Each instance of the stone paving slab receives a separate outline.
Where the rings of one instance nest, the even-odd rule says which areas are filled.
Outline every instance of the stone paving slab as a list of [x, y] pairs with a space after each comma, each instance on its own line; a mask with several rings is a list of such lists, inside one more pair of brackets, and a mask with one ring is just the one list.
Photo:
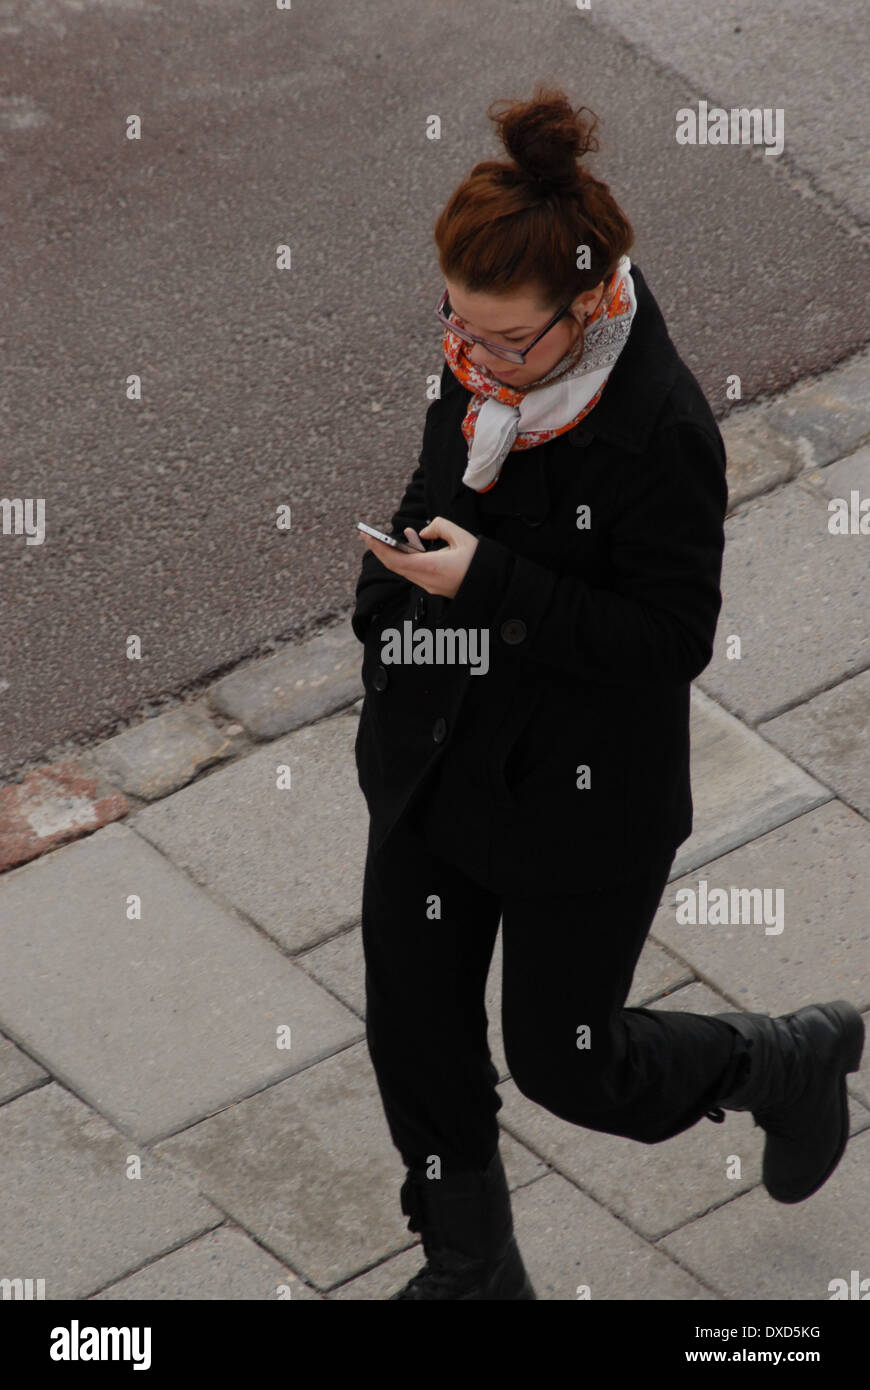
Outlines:
[[805, 442], [779, 431], [770, 420], [764, 403], [756, 403], [735, 408], [719, 423], [726, 450], [726, 474], [728, 486], [728, 511], [729, 515], [746, 501], [791, 480], [803, 471], [813, 457]]
[[752, 497], [768, 491], [809, 470], [840, 469], [836, 461], [859, 450], [870, 435], [870, 408], [866, 384], [870, 377], [870, 357], [865, 351], [816, 378], [806, 380], [771, 400], [756, 402], [731, 410], [720, 425], [726, 447], [730, 512]]
[[763, 1188], [757, 1188], [659, 1241], [657, 1248], [669, 1253], [726, 1299], [767, 1300], [831, 1300], [830, 1282], [838, 1277], [848, 1280], [852, 1269], [858, 1269], [863, 1277], [870, 1275], [870, 1130], [851, 1139], [837, 1169], [820, 1190], [800, 1204], [782, 1204], [772, 1200]]
[[[332, 1288], [325, 1296], [328, 1301], [379, 1301], [388, 1299], [422, 1268], [425, 1258], [421, 1243], [417, 1240], [413, 1245], [397, 1254], [378, 1263], [371, 1269]], [[517, 1195], [512, 1194], [515, 1203]]]
[[[400, 1207], [399, 1190], [406, 1171], [389, 1134], [366, 1044], [361, 1043], [162, 1142], [156, 1148], [197, 1176], [201, 1189], [258, 1241], [320, 1292], [344, 1281], [406, 1246], [412, 1237]], [[545, 1165], [510, 1139], [501, 1152], [511, 1186], [544, 1173]]]
[[36, 858], [61, 845], [78, 838], [126, 815], [130, 807], [124, 796], [114, 788], [104, 786], [97, 777], [73, 759], [40, 768], [28, 774], [19, 782], [0, 787], [0, 873]]
[[870, 821], [870, 669], [818, 695], [807, 703], [760, 725], [758, 732], [828, 786]]
[[224, 715], [238, 719], [254, 739], [271, 739], [330, 714], [358, 699], [364, 692], [361, 675], [363, 648], [351, 627], [349, 616], [305, 642], [291, 645], [270, 658], [259, 660], [224, 677], [209, 689], [208, 698], [213, 707]]
[[[799, 480], [747, 505], [745, 509], [727, 520], [722, 580], [723, 604], [717, 627], [712, 660], [696, 683], [733, 713], [752, 726], [870, 666], [870, 625], [867, 620], [867, 597], [870, 580], [870, 537], [830, 534], [826, 497]], [[731, 636], [741, 637], [741, 659], [727, 659], [726, 652]]]
[[[360, 1022], [250, 926], [216, 903], [128, 827], [117, 824], [0, 878], [0, 1025], [48, 1069], [122, 1129], [144, 1141], [168, 1134], [359, 1039]], [[142, 921], [126, 919], [127, 895], [141, 896]], [[290, 1049], [276, 1047], [277, 1026], [290, 1026]]]
[[9, 1039], [0, 1036], [0, 1104], [29, 1090], [48, 1079], [48, 1073]]
[[651, 938], [647, 938], [638, 961], [626, 1003], [628, 1007], [638, 1007], [650, 1004], [661, 996], [668, 994], [691, 982], [692, 970], [676, 959]]
[[[292, 733], [133, 815], [130, 823], [142, 835], [201, 884], [245, 914], [291, 953], [318, 943], [359, 920], [368, 825], [367, 808], [358, 784], [354, 755], [358, 716], [341, 713]], [[290, 769], [290, 787], [280, 788], [277, 784], [281, 767]]]
[[[851, 503], [850, 494], [853, 489], [859, 492], [859, 504], [870, 497], [870, 446], [865, 446], [825, 467], [808, 472], [806, 476], [807, 483], [818, 487], [828, 499], [839, 498]], [[870, 521], [864, 519], [863, 524], [865, 528], [870, 525]]]
[[870, 352], [865, 350], [854, 354], [825, 373], [804, 380], [768, 403], [765, 414], [771, 425], [798, 442], [805, 455], [807, 468], [822, 467], [855, 451], [870, 439], [870, 397], [866, 386], [870, 377]]
[[147, 800], [162, 798], [189, 782], [208, 766], [233, 755], [238, 742], [226, 731], [218, 727], [205, 711], [204, 701], [192, 705], [179, 707], [145, 721], [100, 744], [83, 758], [83, 763], [97, 771], [128, 794]]
[[[361, 1018], [365, 1018], [365, 965], [360, 928], [355, 928], [296, 958], [299, 965]], [[628, 1003], [638, 1005], [689, 980], [692, 972], [655, 942], [647, 941], [639, 959]], [[490, 1049], [500, 1079], [505, 1079], [509, 1072], [503, 1046], [501, 1010], [502, 964], [502, 934], [500, 929], [496, 938], [485, 994], [485, 1006], [489, 1023], [488, 1034]]]
[[[578, 1289], [585, 1286], [592, 1301], [631, 1300], [717, 1301], [717, 1296], [627, 1227], [560, 1175], [552, 1173], [511, 1192], [516, 1236], [530, 1278], [540, 1301], [578, 1301]], [[416, 1246], [333, 1291], [328, 1297], [337, 1301], [386, 1299], [423, 1265], [422, 1249]]]
[[[870, 1001], [870, 824], [840, 802], [834, 800], [669, 883], [651, 928], [652, 936], [691, 964], [698, 975], [738, 1008], [777, 1015], [813, 1002], [845, 999], [864, 1010]], [[769, 934], [762, 922], [678, 924], [676, 893], [689, 887], [697, 897], [703, 879], [710, 894], [715, 888], [770, 889], [769, 906], [776, 908], [775, 890], [782, 889], [783, 931]]]
[[142, 1178], [127, 1177], [131, 1141], [63, 1087], [49, 1083], [4, 1105], [0, 1127], [0, 1169], [4, 1194], [0, 1207], [0, 1245], [4, 1277], [44, 1278], [46, 1300], [80, 1299], [163, 1253], [219, 1224], [224, 1218], [181, 1173], [147, 1155], [142, 1155]]
[[294, 1301], [323, 1301], [322, 1297], [250, 1238], [247, 1233], [234, 1227], [222, 1226], [207, 1233], [92, 1296], [92, 1301], [151, 1300], [171, 1301], [186, 1300], [276, 1300], [280, 1297]]
[[348, 1008], [354, 1011], [360, 1019], [364, 1019], [366, 1011], [365, 988], [365, 965], [361, 926], [357, 925], [348, 931], [337, 934], [321, 944], [295, 957], [294, 962], [320, 984], [336, 996]]
[[676, 1264], [661, 1264], [659, 1252], [563, 1177], [555, 1173], [519, 1190], [514, 1201], [514, 1225], [524, 1261], [540, 1300], [577, 1300], [578, 1286], [587, 1285], [591, 1299], [710, 1301], [713, 1292]]
[[680, 846], [671, 869], [672, 878], [704, 863], [833, 798], [832, 793], [693, 685], [691, 694], [690, 761], [694, 813], [692, 835]]

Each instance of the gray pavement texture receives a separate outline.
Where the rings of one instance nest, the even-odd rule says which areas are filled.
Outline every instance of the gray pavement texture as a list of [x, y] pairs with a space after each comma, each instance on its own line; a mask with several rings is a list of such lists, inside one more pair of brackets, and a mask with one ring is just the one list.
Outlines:
[[[347, 611], [362, 552], [352, 523], [388, 517], [418, 454], [427, 374], [440, 368], [431, 312], [439, 287], [430, 227], [461, 174], [495, 149], [485, 104], [550, 79], [602, 116], [601, 173], [636, 223], [635, 248], [679, 347], [706, 391], [726, 437], [730, 499], [718, 640], [692, 695], [693, 836], [678, 851], [627, 1002], [710, 1014], [731, 1008], [780, 1014], [812, 1001], [846, 997], [870, 1020], [870, 536], [860, 528], [860, 500], [870, 498], [870, 190], [864, 0], [694, 1], [504, 4], [497, 0], [270, 6], [190, 0], [170, 10], [158, 0], [6, 0], [0, 18], [8, 80], [0, 104], [5, 260], [0, 348], [8, 359], [3, 494], [47, 497], [47, 544], [2, 538], [3, 648], [0, 664], [0, 777], [73, 753], [82, 778], [48, 778], [41, 792], [0, 785], [0, 897], [0, 1278], [44, 1278], [48, 1300], [382, 1300], [419, 1269], [423, 1254], [398, 1205], [403, 1165], [389, 1137], [365, 1040], [364, 968], [359, 917], [367, 820], [353, 762], [362, 657]], [[740, 1112], [651, 1146], [570, 1125], [524, 1097], [509, 1075], [500, 1030], [501, 939], [485, 991], [490, 1043], [499, 1078], [501, 1142], [520, 1247], [541, 1300], [828, 1300], [831, 1280], [870, 1273], [870, 1054], [849, 1078], [850, 1144], [834, 1176], [806, 1203], [783, 1207], [761, 1185], [762, 1131]], [[785, 109], [786, 150], [676, 147], [674, 111], [699, 101]], [[679, 908], [703, 888], [765, 893], [776, 914], [690, 922]], [[108, 785], [121, 797], [97, 816], [87, 788]], [[294, 276], [276, 276], [275, 246], [292, 245]], [[126, 112], [143, 114], [143, 142], [121, 138]], [[141, 635], [145, 661], [123, 659], [127, 633]], [[140, 373], [144, 398], [131, 406], [123, 384]], [[429, 113], [442, 114], [442, 140], [424, 139]], [[371, 307], [392, 325], [372, 346]], [[839, 533], [830, 523], [841, 507], [859, 522]], [[293, 510], [289, 533], [273, 524], [282, 505]]]
[[[346, 616], [320, 634], [239, 668], [189, 705], [160, 714], [82, 755], [130, 799], [130, 813], [0, 876], [0, 1161], [6, 1198], [0, 1210], [1, 1275], [46, 1279], [46, 1298], [382, 1300], [419, 1268], [423, 1255], [398, 1206], [403, 1167], [387, 1130], [365, 1039], [364, 969], [359, 914], [367, 819], [352, 756], [360, 702], [361, 650]], [[860, 537], [830, 532], [825, 501], [865, 486], [870, 418], [859, 419], [858, 365], [870, 389], [870, 363], [865, 356], [762, 406], [749, 407], [724, 431], [744, 493], [727, 520], [725, 629], [714, 659], [692, 690], [693, 835], [681, 848], [634, 977], [628, 1004], [711, 1014], [733, 1008], [778, 1014], [818, 999], [849, 998], [870, 1022], [870, 654], [866, 644], [867, 562]], [[795, 1207], [778, 1207], [761, 1185], [762, 1131], [746, 1113], [729, 1112], [724, 1126], [703, 1122], [664, 1144], [645, 1145], [571, 1125], [526, 1098], [509, 1076], [500, 1031], [501, 938], [497, 940], [485, 996], [491, 1047], [499, 1077], [501, 1141], [519, 1241], [540, 1299], [822, 1300], [833, 1280], [870, 1266], [870, 1055], [849, 1079], [850, 1145], [836, 1173], [816, 1196]], [[721, 922], [687, 921], [677, 905], [703, 887], [757, 890], [766, 910]], [[857, 416], [833, 453], [813, 431], [820, 392], [836, 401], [854, 392]], [[771, 481], [763, 466], [772, 435], [792, 443], [799, 468]], [[725, 632], [743, 637], [740, 656], [727, 656]], [[781, 638], [781, 615], [794, 613], [793, 642]]]
[[[0, 776], [105, 737], [164, 708], [166, 694], [189, 697], [244, 660], [306, 635], [345, 609], [362, 552], [354, 523], [385, 520], [418, 455], [428, 376], [443, 365], [433, 307], [442, 288], [431, 231], [441, 207], [474, 161], [500, 153], [485, 106], [551, 79], [600, 116], [600, 149], [589, 161], [625, 208], [637, 236], [633, 250], [718, 418], [740, 409], [725, 391], [728, 375], [740, 375], [744, 401], [769, 395], [851, 356], [870, 337], [870, 176], [867, 163], [866, 0], [595, 1], [584, 11], [568, 0], [298, 1], [288, 11], [246, 0], [5, 0], [0, 9], [2, 213], [3, 495], [46, 498], [46, 541], [38, 547], [8, 536], [0, 547], [4, 645], [0, 658]], [[675, 111], [700, 100], [785, 110], [785, 149], [774, 158], [755, 146], [677, 146]], [[769, 473], [795, 463], [788, 438], [760, 465]], [[143, 660], [125, 659], [126, 635], [141, 636]], [[126, 114], [142, 116], [142, 140], [126, 139]], [[830, 409], [819, 426], [823, 445], [837, 439]], [[276, 269], [276, 246], [291, 246], [291, 270]], [[128, 375], [141, 377], [141, 400], [127, 399]], [[431, 113], [442, 117], [441, 139], [425, 136]], [[280, 506], [291, 509], [290, 531], [274, 524]]]

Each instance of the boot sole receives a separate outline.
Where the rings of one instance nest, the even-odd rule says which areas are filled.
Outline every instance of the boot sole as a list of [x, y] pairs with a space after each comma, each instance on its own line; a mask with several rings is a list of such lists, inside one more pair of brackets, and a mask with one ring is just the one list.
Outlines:
[[865, 1025], [858, 1011], [848, 1001], [837, 1001], [833, 1003], [815, 1006], [841, 1030], [840, 1056], [835, 1060], [835, 1069], [838, 1075], [841, 1128], [836, 1150], [827, 1168], [812, 1187], [798, 1192], [772, 1190], [765, 1177], [765, 1186], [771, 1198], [783, 1204], [795, 1204], [805, 1200], [819, 1190], [833, 1173], [841, 1161], [849, 1140], [849, 1108], [846, 1075], [859, 1070], [865, 1042]]

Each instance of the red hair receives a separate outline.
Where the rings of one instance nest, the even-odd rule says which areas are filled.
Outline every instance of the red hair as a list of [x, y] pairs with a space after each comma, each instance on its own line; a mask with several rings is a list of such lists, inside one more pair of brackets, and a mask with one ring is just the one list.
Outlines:
[[[633, 228], [604, 183], [578, 164], [585, 153], [599, 149], [594, 133], [598, 117], [583, 118], [584, 106], [574, 111], [564, 91], [538, 85], [529, 102], [509, 102], [506, 110], [494, 114], [492, 102], [486, 113], [496, 124], [510, 161], [489, 160], [476, 164], [458, 186], [436, 221], [434, 233], [442, 274], [470, 292], [511, 293], [527, 287], [536, 288], [542, 299], [541, 310], [554, 310], [605, 281], [634, 242]], [[591, 268], [577, 268], [577, 247], [589, 246]]]

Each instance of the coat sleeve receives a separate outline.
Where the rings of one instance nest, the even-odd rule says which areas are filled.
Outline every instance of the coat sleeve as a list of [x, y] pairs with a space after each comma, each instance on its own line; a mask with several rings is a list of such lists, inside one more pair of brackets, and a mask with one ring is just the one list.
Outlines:
[[451, 625], [491, 627], [500, 649], [522, 662], [536, 663], [577, 677], [622, 685], [646, 682], [683, 684], [692, 681], [710, 662], [721, 601], [720, 583], [727, 504], [726, 461], [722, 439], [691, 422], [675, 422], [658, 431], [651, 451], [631, 462], [636, 471], [625, 485], [611, 532], [612, 587], [594, 588], [579, 576], [562, 576], [484, 536], [480, 536], [470, 566], [449, 608]]

